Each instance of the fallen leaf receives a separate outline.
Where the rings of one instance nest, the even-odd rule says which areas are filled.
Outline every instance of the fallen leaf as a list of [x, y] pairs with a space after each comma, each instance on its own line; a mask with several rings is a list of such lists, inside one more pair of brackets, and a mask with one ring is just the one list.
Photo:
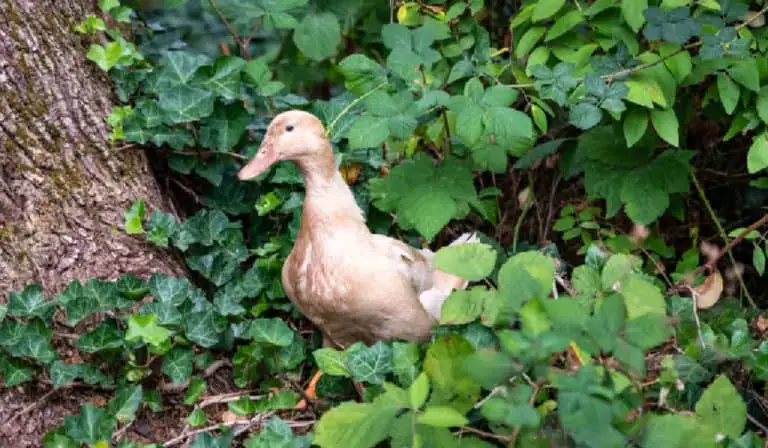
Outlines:
[[698, 309], [707, 309], [713, 306], [721, 297], [723, 290], [723, 277], [716, 269], [713, 273], [706, 278], [703, 284], [693, 289], [697, 294], [696, 301], [696, 305]]
[[227, 423], [237, 421], [239, 418], [239, 416], [233, 412], [228, 410], [229, 411], [224, 411], [221, 415], [221, 419], [223, 423]]

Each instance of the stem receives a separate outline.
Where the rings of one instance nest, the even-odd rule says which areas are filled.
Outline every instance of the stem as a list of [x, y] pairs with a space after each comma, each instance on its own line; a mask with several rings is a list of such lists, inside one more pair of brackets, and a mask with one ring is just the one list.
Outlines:
[[247, 46], [247, 42], [239, 36], [239, 35], [236, 31], [221, 12], [216, 4], [216, 0], [209, 0], [209, 4], [214, 12], [222, 22], [231, 35], [232, 35], [233, 39], [240, 49], [242, 57], [246, 60], [250, 59], [250, 55]]
[[[710, 217], [716, 226], [721, 237], [725, 241], [726, 245], [720, 253], [727, 253], [732, 264], [732, 265], [736, 266], [737, 263], [732, 253], [731, 249], [734, 245], [731, 241], [726, 233], [706, 196], [704, 191], [694, 172], [691, 173], [691, 178], [701, 199], [704, 203]], [[759, 309], [758, 308], [746, 287], [746, 286], [742, 277], [738, 270], [734, 270], [735, 273], [740, 284], [742, 292], [748, 300], [750, 304], [754, 309]], [[721, 255], [704, 266], [713, 265]]]
[[387, 82], [384, 82], [352, 101], [346, 106], [342, 110], [330, 123], [327, 129], [328, 134], [331, 135], [334, 127], [341, 117], [345, 115], [355, 106], [369, 96], [380, 89], [388, 84]]

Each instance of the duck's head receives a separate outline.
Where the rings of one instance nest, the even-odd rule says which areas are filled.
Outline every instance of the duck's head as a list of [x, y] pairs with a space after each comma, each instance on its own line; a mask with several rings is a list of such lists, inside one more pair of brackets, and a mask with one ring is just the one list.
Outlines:
[[310, 113], [298, 110], [291, 110], [279, 114], [271, 122], [264, 137], [261, 145], [254, 158], [250, 161], [239, 171], [238, 176], [240, 180], [250, 179], [261, 174], [278, 161], [285, 160], [291, 160], [301, 165], [303, 161], [326, 155], [329, 150], [329, 144], [326, 132], [320, 120]]

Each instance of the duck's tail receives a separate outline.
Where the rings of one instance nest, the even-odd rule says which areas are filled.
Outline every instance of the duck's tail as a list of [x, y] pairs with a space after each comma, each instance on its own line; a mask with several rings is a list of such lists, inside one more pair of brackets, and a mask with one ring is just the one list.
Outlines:
[[[424, 291], [419, 295], [419, 299], [422, 305], [433, 318], [439, 321], [441, 312], [442, 305], [450, 294], [455, 290], [460, 289], [465, 289], [469, 282], [466, 280], [451, 274], [446, 273], [438, 269], [434, 269], [432, 276], [432, 287]], [[476, 232], [462, 234], [448, 246], [471, 243], [479, 243], [480, 241]]]

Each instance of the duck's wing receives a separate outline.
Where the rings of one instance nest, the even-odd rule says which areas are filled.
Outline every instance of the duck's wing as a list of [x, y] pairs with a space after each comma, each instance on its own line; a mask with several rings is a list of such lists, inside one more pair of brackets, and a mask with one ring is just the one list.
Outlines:
[[[423, 307], [433, 318], [439, 321], [442, 305], [453, 290], [466, 288], [468, 282], [461, 278], [444, 272], [434, 267], [432, 260], [434, 253], [428, 249], [416, 249], [401, 241], [382, 235], [373, 235], [375, 244], [380, 251], [386, 253], [404, 277], [409, 280]], [[467, 233], [462, 235], [449, 245], [453, 245], [480, 242], [475, 233]]]

